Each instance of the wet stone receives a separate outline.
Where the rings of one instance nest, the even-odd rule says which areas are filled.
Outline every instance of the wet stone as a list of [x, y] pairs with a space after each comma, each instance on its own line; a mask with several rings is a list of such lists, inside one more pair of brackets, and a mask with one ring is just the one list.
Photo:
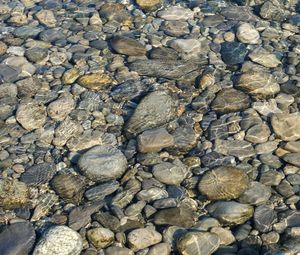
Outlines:
[[262, 48], [256, 48], [256, 49], [252, 51], [249, 55], [249, 58], [254, 62], [269, 68], [274, 68], [281, 64], [281, 62], [276, 56], [276, 55], [269, 52]]
[[160, 5], [161, 4], [161, 0], [136, 0], [136, 2], [141, 9], [147, 11], [153, 11], [157, 9]]
[[27, 59], [31, 62], [32, 62], [36, 63], [41, 61], [47, 58], [48, 54], [48, 50], [47, 49], [39, 48], [32, 48], [27, 50], [26, 49], [25, 55]]
[[260, 37], [259, 33], [254, 27], [254, 26], [248, 23], [243, 23], [237, 28], [237, 32], [236, 35], [240, 42], [241, 41], [242, 43], [251, 44], [258, 44], [259, 42]]
[[105, 73], [95, 73], [91, 74], [87, 74], [83, 76], [82, 76], [77, 80], [78, 84], [88, 89], [96, 91], [103, 89], [112, 84], [113, 80]]
[[111, 40], [111, 45], [112, 47], [117, 53], [130, 56], [134, 56], [145, 55], [146, 51], [145, 47], [139, 42], [138, 41], [128, 37], [116, 37]]
[[284, 19], [284, 13], [282, 7], [274, 5], [272, 2], [273, 1], [267, 1], [261, 6], [259, 14], [263, 18], [269, 20], [279, 21], [283, 21]]
[[232, 65], [239, 64], [243, 63], [246, 56], [248, 52], [246, 45], [236, 42], [225, 42], [221, 44], [221, 52], [222, 60], [228, 65]]
[[166, 34], [170, 36], [177, 37], [178, 37], [189, 34], [190, 30], [189, 29], [187, 21], [177, 20], [175, 21], [167, 21], [163, 22], [160, 28]]
[[56, 169], [54, 164], [44, 163], [40, 163], [42, 164], [38, 164], [34, 165], [26, 170], [21, 176], [20, 180], [25, 183], [32, 186], [38, 186], [42, 184], [46, 183], [51, 180], [55, 173]]
[[101, 201], [102, 200], [107, 196], [115, 192], [119, 187], [119, 183], [116, 181], [111, 181], [109, 182], [103, 183], [91, 188], [87, 190], [86, 191], [84, 195], [88, 200], [97, 200]]
[[149, 249], [148, 255], [169, 255], [171, 252], [171, 248], [169, 244], [165, 243], [161, 243], [157, 244], [153, 246]]
[[279, 172], [272, 170], [268, 171], [263, 173], [262, 174], [259, 181], [263, 184], [269, 186], [275, 186], [279, 185], [280, 182], [283, 178], [282, 174]]
[[263, 204], [268, 201], [271, 195], [271, 189], [263, 184], [259, 182], [253, 181], [255, 182], [251, 182], [249, 188], [243, 193], [239, 199], [239, 202], [246, 204], [256, 205], [260, 205]]
[[90, 242], [98, 249], [102, 249], [107, 247], [111, 245], [113, 243], [114, 239], [114, 234], [111, 230], [104, 228], [93, 228], [87, 231], [87, 237]]
[[203, 176], [199, 183], [198, 190], [203, 194], [210, 200], [221, 200], [238, 198], [247, 188], [249, 184], [248, 177], [244, 171], [234, 167], [218, 167], [206, 172]]
[[275, 222], [276, 218], [276, 214], [274, 210], [268, 206], [266, 205], [261, 205], [256, 208], [254, 214], [254, 220], [255, 228], [259, 231], [264, 233], [270, 231], [272, 226], [270, 225]]
[[130, 250], [130, 249], [123, 247], [113, 246], [108, 247], [105, 251], [105, 254], [108, 255], [117, 255], [115, 254], [122, 255], [134, 255], [133, 251]]
[[300, 115], [297, 113], [291, 114], [287, 114], [281, 113], [283, 114], [274, 114], [271, 119], [271, 121], [272, 127], [276, 135], [281, 139], [285, 141], [295, 141], [299, 139], [300, 137], [300, 131], [298, 127], [299, 127], [300, 121]]
[[271, 133], [269, 127], [265, 124], [259, 124], [253, 126], [249, 129], [248, 129], [246, 134], [245, 139], [246, 140], [252, 143], [263, 143], [267, 142], [269, 137]]
[[283, 158], [283, 160], [290, 164], [294, 165], [295, 166], [300, 167], [300, 153], [290, 153], [286, 154]]
[[185, 20], [192, 19], [194, 16], [193, 12], [191, 10], [178, 6], [171, 6], [171, 7], [164, 9], [158, 12], [158, 17], [159, 17], [166, 20]]

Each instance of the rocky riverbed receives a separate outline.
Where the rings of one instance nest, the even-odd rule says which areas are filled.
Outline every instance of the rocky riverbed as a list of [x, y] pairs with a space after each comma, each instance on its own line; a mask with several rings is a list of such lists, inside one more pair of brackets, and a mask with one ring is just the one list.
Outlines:
[[0, 0], [0, 248], [1, 255], [221, 255], [300, 255], [300, 3], [296, 0], [21, 0]]

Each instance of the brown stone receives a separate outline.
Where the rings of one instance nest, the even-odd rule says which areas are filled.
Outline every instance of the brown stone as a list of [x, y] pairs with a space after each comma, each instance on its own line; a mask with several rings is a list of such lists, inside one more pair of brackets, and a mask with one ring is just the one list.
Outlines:
[[103, 73], [94, 73], [92, 74], [87, 74], [83, 76], [80, 77], [77, 82], [78, 82], [78, 84], [88, 89], [90, 89], [96, 91], [100, 90], [107, 87], [107, 86], [111, 85], [113, 81], [107, 74]]

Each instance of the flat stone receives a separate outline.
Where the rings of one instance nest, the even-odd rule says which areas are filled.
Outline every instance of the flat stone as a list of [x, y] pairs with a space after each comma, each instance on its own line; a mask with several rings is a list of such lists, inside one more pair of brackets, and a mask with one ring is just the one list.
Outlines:
[[279, 185], [279, 184], [284, 177], [283, 176], [281, 173], [273, 170], [268, 171], [263, 173], [262, 174], [259, 181], [263, 184], [269, 186], [275, 186]]
[[127, 37], [121, 36], [117, 36], [119, 37], [114, 37], [111, 41], [111, 45], [112, 47], [117, 53], [130, 56], [136, 56], [145, 55], [146, 51], [146, 50], [145, 46], [138, 41], [134, 39]]
[[227, 225], [237, 225], [245, 223], [246, 221], [252, 217], [254, 211], [252, 206], [246, 204], [242, 204], [234, 201], [218, 201], [208, 206], [208, 211], [211, 215], [219, 220], [222, 224]]
[[31, 251], [33, 247], [35, 242], [36, 236], [34, 228], [32, 224], [28, 222], [18, 222], [20, 223], [15, 223], [10, 225], [6, 225], [2, 230], [0, 233], [0, 254], [7, 255], [18, 255], [29, 254]]
[[220, 240], [220, 245], [224, 245], [226, 246], [232, 244], [234, 241], [235, 243], [235, 238], [231, 231], [228, 229], [223, 228], [219, 227], [214, 227], [212, 228], [211, 228], [210, 232], [213, 233], [217, 234]]
[[161, 0], [136, 0], [136, 2], [141, 9], [147, 11], [153, 11], [157, 9], [161, 4]]
[[245, 44], [237, 42], [225, 42], [221, 44], [221, 57], [225, 64], [230, 65], [234, 65], [243, 63], [248, 52], [248, 51]]
[[34, 100], [30, 99], [22, 101], [18, 107], [16, 114], [16, 118], [19, 123], [27, 130], [30, 131], [41, 127], [45, 124], [46, 120], [46, 109], [44, 105]]
[[171, 246], [167, 243], [160, 243], [155, 245], [151, 247], [150, 246], [149, 253], [148, 251], [147, 255], [167, 255], [171, 254]]
[[69, 85], [74, 83], [80, 75], [80, 70], [76, 68], [71, 68], [73, 69], [70, 69], [64, 72], [63, 77], [62, 75], [62, 80], [63, 84]]
[[283, 148], [286, 150], [290, 151], [291, 152], [297, 153], [300, 152], [300, 141], [293, 141], [291, 142], [287, 142], [284, 146]]
[[283, 156], [283, 160], [290, 164], [294, 165], [295, 166], [300, 167], [300, 152], [296, 153], [289, 153]]
[[280, 87], [271, 74], [264, 72], [260, 72], [248, 71], [250, 72], [243, 73], [239, 78], [238, 84], [238, 88], [239, 88], [255, 98], [262, 99], [273, 97], [280, 91]]
[[98, 249], [102, 249], [107, 247], [111, 245], [114, 241], [114, 233], [110, 230], [106, 228], [103, 228], [99, 227], [97, 228], [93, 228], [88, 230], [87, 233], [87, 237], [90, 242]]
[[215, 142], [215, 151], [221, 154], [225, 155], [229, 155], [237, 157], [241, 160], [245, 159], [246, 158], [251, 157], [255, 155], [255, 151], [253, 147], [250, 143], [246, 141], [230, 140], [224, 140], [216, 139]]
[[255, 125], [248, 129], [245, 138], [246, 141], [253, 143], [263, 143], [267, 142], [271, 132], [269, 128], [266, 124], [262, 123], [260, 124]]
[[189, 9], [184, 8], [179, 6], [172, 6], [158, 12], [157, 15], [160, 18], [167, 20], [184, 20], [193, 19], [194, 17], [194, 16], [193, 12]]
[[31, 48], [27, 50], [26, 49], [25, 55], [27, 59], [31, 62], [37, 63], [41, 61], [46, 59], [48, 56], [48, 50], [43, 48]]
[[23, 78], [30, 77], [35, 73], [36, 69], [36, 67], [29, 62], [27, 60], [25, 57], [16, 56], [12, 56], [5, 59], [2, 63], [3, 64], [7, 65], [15, 69], [16, 68], [20, 70], [20, 72], [19, 76]]
[[218, 249], [220, 244], [220, 240], [217, 234], [205, 232], [188, 232], [180, 238], [177, 242], [177, 248], [180, 254], [185, 255], [192, 255], [196, 254], [201, 255], [208, 255], [212, 254]]
[[142, 99], [135, 110], [133, 114], [126, 124], [126, 131], [132, 134], [137, 134], [149, 129], [155, 128], [160, 126], [168, 122], [174, 118], [176, 113], [175, 110], [177, 103], [166, 91], [154, 91], [149, 94]]
[[39, 38], [43, 41], [53, 43], [57, 42], [56, 41], [65, 39], [65, 35], [63, 33], [61, 29], [57, 28], [50, 28], [52, 29], [47, 29], [42, 31], [39, 35]]
[[21, 71], [22, 70], [18, 67], [13, 67], [6, 65], [4, 65], [0, 64], [0, 83], [10, 82], [14, 82], [20, 79]]
[[39, 22], [44, 25], [50, 28], [52, 28], [56, 26], [56, 22], [57, 22], [54, 14], [53, 11], [49, 10], [42, 10], [35, 14], [35, 15]]
[[159, 181], [168, 185], [174, 185], [179, 186], [181, 182], [185, 179], [188, 172], [188, 170], [185, 166], [185, 165], [180, 162], [182, 161], [177, 160], [172, 163], [166, 162], [161, 163], [154, 166], [152, 172], [154, 177]]
[[123, 247], [113, 246], [108, 247], [105, 251], [105, 255], [134, 255], [134, 252], [127, 248]]
[[145, 131], [137, 137], [137, 142], [139, 151], [143, 153], [154, 152], [158, 152], [165, 148], [169, 147], [174, 145], [174, 138], [168, 133], [166, 129], [162, 128], [157, 128], [159, 129], [154, 129]]
[[218, 93], [216, 97], [213, 101], [211, 105], [212, 110], [216, 111], [218, 113], [227, 113], [241, 111], [246, 109], [249, 108], [250, 104], [250, 97], [241, 91], [231, 88], [227, 88], [229, 89], [224, 89], [219, 92]]
[[272, 228], [272, 224], [275, 223], [277, 217], [275, 211], [270, 207], [266, 205], [259, 205], [255, 210], [253, 218], [254, 218], [254, 224], [256, 229], [261, 232], [266, 233], [264, 232], [269, 232]]
[[99, 13], [101, 18], [103, 18], [109, 21], [115, 21], [124, 25], [130, 25], [132, 22], [132, 17], [128, 11], [127, 12], [126, 7], [124, 4], [118, 3], [112, 3], [108, 2], [110, 3], [104, 3], [101, 7]]
[[102, 143], [102, 138], [101, 140], [102, 135], [101, 133], [96, 131], [92, 132], [92, 130], [85, 130], [82, 135], [78, 136], [75, 136], [69, 139], [66, 144], [69, 150], [72, 151], [80, 151], [92, 148], [93, 147]]
[[277, 6], [272, 3], [272, 1], [267, 1], [261, 6], [259, 14], [263, 18], [269, 20], [279, 21], [283, 21], [284, 19], [284, 11], [282, 7], [281, 6]]
[[255, 182], [251, 182], [249, 187], [241, 196], [240, 195], [239, 202], [246, 204], [256, 205], [260, 205], [266, 203], [269, 199], [271, 196], [271, 189], [263, 184], [259, 182], [253, 181]]
[[254, 50], [248, 55], [250, 59], [254, 62], [269, 68], [274, 68], [281, 64], [281, 62], [276, 56], [276, 55], [271, 53], [264, 49], [260, 47]]
[[159, 232], [155, 231], [155, 229], [148, 227], [149, 228], [144, 228], [136, 229], [130, 232], [127, 237], [129, 247], [135, 252], [161, 242], [162, 238], [162, 236]]
[[279, 138], [285, 141], [295, 141], [299, 139], [300, 137], [300, 131], [299, 127], [300, 123], [300, 115], [299, 113], [295, 113], [291, 114], [281, 113], [283, 114], [274, 114], [271, 119], [271, 124], [274, 131], [278, 138]]
[[248, 177], [244, 171], [234, 167], [218, 167], [206, 172], [205, 172], [198, 186], [199, 191], [203, 194], [208, 197], [209, 200], [221, 200], [238, 198], [247, 188], [249, 184], [249, 180]]
[[68, 114], [72, 111], [75, 106], [75, 103], [71, 95], [65, 95], [67, 96], [62, 96], [58, 99], [50, 103], [47, 108], [47, 112], [50, 117], [54, 120], [57, 121], [61, 121], [65, 119]]
[[174, 207], [176, 208], [171, 208], [163, 209], [157, 212], [154, 216], [154, 220], [155, 224], [160, 225], [172, 225], [181, 227], [188, 228], [192, 227], [195, 223], [196, 216], [194, 212], [190, 209], [183, 207]]
[[126, 170], [127, 166], [127, 161], [125, 157], [121, 151], [114, 147], [106, 145], [100, 145], [94, 147], [83, 154], [78, 161], [78, 165], [82, 173], [87, 177], [94, 181], [103, 181], [115, 179], [121, 177]]
[[87, 74], [82, 76], [77, 80], [78, 84], [86, 88], [91, 90], [96, 91], [106, 88], [108, 86], [112, 85], [113, 81], [107, 74], [103, 73], [95, 73], [91, 74]]
[[242, 23], [237, 29], [236, 35], [240, 42], [248, 44], [258, 44], [259, 42], [260, 37], [259, 33], [255, 28], [254, 26], [248, 23]]
[[272, 114], [281, 113], [282, 113], [282, 110], [278, 108], [278, 106], [275, 99], [272, 98], [267, 101], [255, 102], [252, 103], [252, 108], [256, 110], [259, 113], [264, 116], [270, 117]]
[[183, 20], [177, 20], [173, 21], [164, 21], [160, 27], [160, 30], [164, 31], [165, 34], [170, 36], [177, 37], [183, 36], [189, 34], [190, 32], [189, 27], [187, 22]]
[[34, 186], [38, 186], [46, 183], [52, 179], [55, 173], [56, 169], [55, 165], [52, 163], [43, 163], [39, 164], [35, 164], [27, 169], [26, 170], [22, 175], [21, 174], [20, 180], [28, 185]]
[[155, 187], [150, 188], [145, 190], [141, 190], [141, 191], [136, 194], [138, 195], [136, 195], [138, 199], [143, 201], [150, 202], [161, 199], [169, 197], [168, 196], [168, 194], [166, 190], [161, 188]]
[[202, 48], [201, 46], [201, 42], [199, 40], [195, 39], [176, 39], [172, 41], [171, 40], [170, 47], [174, 49], [180, 53], [190, 54], [193, 53], [200, 53]]
[[42, 28], [40, 27], [22, 26], [23, 27], [19, 27], [14, 30], [13, 33], [15, 36], [23, 39], [32, 38], [36, 37], [42, 30]]
[[42, 236], [37, 243], [33, 252], [33, 255], [54, 255], [58, 254], [65, 255], [80, 255], [83, 247], [83, 242], [81, 236], [75, 231], [65, 226], [61, 225], [62, 226], [56, 226], [52, 227], [45, 233]]
[[247, 21], [259, 21], [259, 18], [254, 14], [249, 6], [242, 6], [230, 5], [222, 9], [221, 14], [230, 20]]

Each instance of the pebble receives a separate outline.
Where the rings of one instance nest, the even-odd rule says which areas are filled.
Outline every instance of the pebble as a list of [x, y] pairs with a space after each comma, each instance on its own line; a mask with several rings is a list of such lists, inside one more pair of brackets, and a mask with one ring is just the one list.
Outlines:
[[90, 242], [98, 249], [102, 249], [107, 247], [111, 245], [114, 241], [114, 233], [110, 230], [106, 228], [102, 228], [98, 227], [100, 228], [93, 228], [87, 231], [87, 237]]
[[150, 248], [148, 253], [146, 254], [149, 255], [170, 255], [171, 253], [171, 248], [169, 244], [167, 243], [160, 243], [155, 245], [154, 245]]
[[245, 136], [245, 140], [252, 143], [263, 143], [267, 142], [271, 132], [269, 128], [266, 124], [262, 123], [263, 124], [258, 124], [253, 126], [249, 129], [247, 131]]
[[52, 28], [56, 26], [56, 22], [57, 22], [54, 14], [53, 11], [49, 10], [42, 10], [35, 14], [36, 16], [36, 17], [40, 23], [50, 28]]
[[231, 231], [227, 229], [219, 227], [215, 227], [211, 228], [210, 232], [213, 233], [217, 234], [220, 240], [220, 245], [227, 245], [225, 246], [232, 244], [234, 241], [235, 243], [235, 238]]
[[123, 247], [113, 246], [108, 247], [105, 251], [105, 255], [114, 255], [118, 254], [119, 255], [134, 255], [134, 252], [127, 248]]
[[33, 252], [33, 255], [52, 255], [56, 254], [67, 255], [78, 255], [81, 253], [83, 246], [83, 242], [81, 237], [78, 233], [71, 229], [65, 226], [53, 226], [42, 235], [38, 241]]
[[221, 53], [222, 59], [226, 65], [234, 65], [243, 63], [248, 52], [248, 51], [245, 44], [237, 42], [225, 42], [221, 44]]
[[261, 232], [265, 233], [270, 231], [272, 227], [272, 223], [275, 223], [276, 218], [276, 214], [274, 210], [268, 206], [266, 205], [260, 205], [255, 209], [254, 216], [254, 220], [255, 228]]
[[111, 40], [111, 45], [112, 47], [117, 53], [130, 56], [136, 56], [145, 55], [146, 51], [146, 49], [144, 45], [143, 45], [139, 42], [131, 38], [127, 37], [116, 37]]
[[260, 35], [258, 31], [256, 30], [254, 26], [248, 23], [242, 23], [237, 29], [236, 35], [239, 41], [243, 43], [250, 44], [257, 44], [259, 43]]
[[153, 11], [155, 10], [160, 6], [161, 2], [160, 0], [136, 0], [136, 2], [141, 9], [145, 11]]
[[57, 121], [61, 121], [65, 119], [73, 109], [75, 105], [75, 103], [71, 96], [61, 96], [60, 98], [50, 103], [47, 108], [47, 112], [50, 117], [54, 120]]
[[281, 61], [277, 58], [275, 54], [270, 53], [264, 49], [262, 48], [257, 48], [254, 50], [248, 55], [250, 59], [254, 62], [266, 67], [270, 68], [274, 68], [281, 64]]
[[300, 131], [298, 127], [300, 122], [300, 115], [297, 113], [291, 114], [287, 114], [281, 113], [283, 114], [274, 114], [271, 119], [271, 124], [274, 131], [277, 136], [281, 139], [285, 141], [295, 141], [299, 139], [300, 137]]
[[253, 181], [255, 182], [251, 182], [249, 188], [240, 196], [239, 201], [240, 202], [246, 204], [256, 205], [260, 205], [266, 203], [269, 199], [271, 196], [271, 189], [263, 184], [259, 182]]
[[88, 89], [95, 91], [97, 91], [107, 87], [107, 86], [111, 85], [113, 80], [105, 73], [93, 73], [91, 74], [87, 74], [82, 76], [77, 79], [78, 84]]
[[192, 11], [188, 9], [178, 6], [172, 6], [162, 10], [157, 13], [158, 17], [167, 20], [184, 20], [193, 19], [194, 15]]

